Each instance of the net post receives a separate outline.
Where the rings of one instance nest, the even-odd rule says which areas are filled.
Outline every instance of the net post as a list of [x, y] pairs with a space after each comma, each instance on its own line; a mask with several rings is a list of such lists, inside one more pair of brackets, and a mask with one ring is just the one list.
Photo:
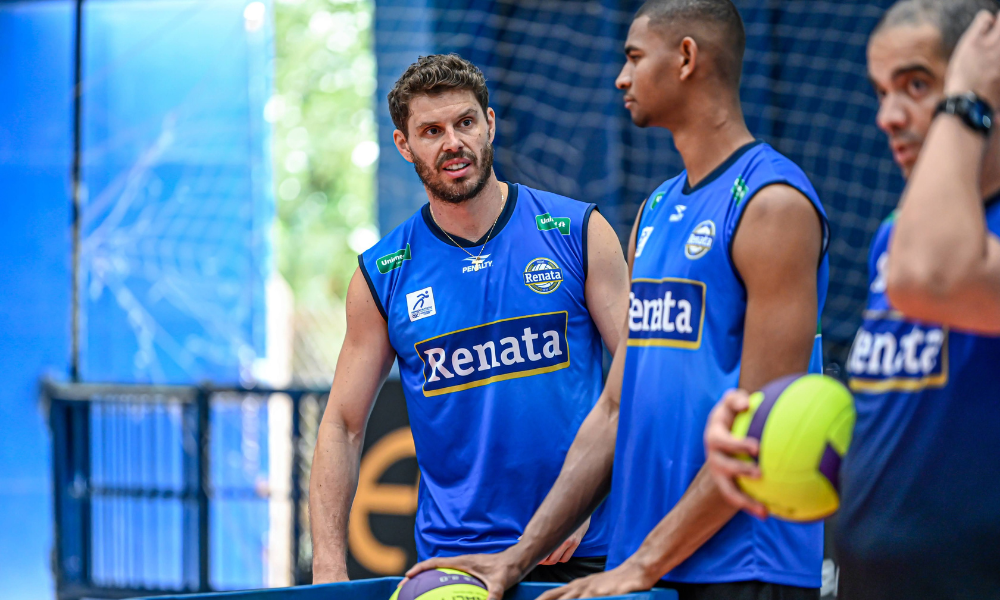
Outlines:
[[292, 459], [290, 497], [292, 508], [292, 538], [291, 549], [292, 555], [293, 585], [300, 585], [313, 583], [310, 581], [303, 581], [303, 568], [301, 562], [302, 511], [301, 502], [302, 497], [301, 488], [302, 481], [301, 416], [301, 407], [302, 393], [291, 394], [292, 402], [291, 434], [292, 438]]
[[210, 592], [210, 538], [209, 507], [210, 468], [209, 461], [210, 426], [210, 397], [211, 391], [205, 385], [199, 386], [196, 399], [197, 418], [196, 423], [196, 449], [198, 530], [198, 588], [200, 592]]

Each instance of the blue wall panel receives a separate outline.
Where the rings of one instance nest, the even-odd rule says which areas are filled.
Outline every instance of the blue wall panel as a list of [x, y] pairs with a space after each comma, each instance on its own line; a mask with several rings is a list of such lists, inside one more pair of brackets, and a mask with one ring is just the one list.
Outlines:
[[0, 3], [0, 257], [0, 361], [4, 379], [0, 391], [0, 515], [0, 594], [7, 600], [25, 600], [52, 597], [53, 589], [49, 566], [52, 537], [52, 521], [49, 444], [43, 413], [38, 401], [38, 377], [46, 372], [65, 377], [69, 366], [70, 298], [70, 172], [72, 156], [72, 91], [73, 3], [66, 1]]

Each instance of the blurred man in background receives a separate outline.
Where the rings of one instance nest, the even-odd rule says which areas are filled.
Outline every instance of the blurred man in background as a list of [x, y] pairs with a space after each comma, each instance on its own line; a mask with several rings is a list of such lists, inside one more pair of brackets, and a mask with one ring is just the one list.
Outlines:
[[625, 43], [627, 61], [616, 81], [635, 125], [668, 128], [687, 169], [655, 190], [640, 210], [628, 245], [633, 288], [628, 319], [601, 399], [582, 426], [555, 485], [516, 546], [498, 555], [433, 560], [413, 568], [409, 574], [438, 565], [453, 566], [483, 577], [495, 600], [573, 530], [609, 494], [615, 522], [606, 571], [544, 594], [543, 600], [615, 595], [662, 585], [679, 590], [681, 599], [818, 599], [823, 545], [823, 525], [758, 520], [729, 506], [704, 468], [703, 430], [710, 409], [725, 390], [738, 385], [753, 389], [784, 375], [822, 368], [817, 324], [827, 289], [827, 221], [815, 190], [798, 166], [749, 134], [738, 98], [745, 39], [741, 16], [729, 0], [650, 0], [638, 10]]
[[[416, 521], [416, 543], [420, 559], [475, 551], [495, 553], [515, 543], [555, 480], [574, 435], [600, 394], [602, 374], [602, 339], [610, 349], [618, 348], [628, 301], [626, 263], [616, 234], [594, 206], [514, 183], [499, 182], [493, 170], [494, 111], [488, 106], [488, 91], [480, 69], [454, 54], [423, 57], [402, 75], [388, 96], [397, 149], [416, 169], [430, 202], [361, 256], [347, 295], [347, 333], [318, 437], [310, 482], [310, 509], [314, 549], [314, 582], [346, 580], [347, 528], [367, 420], [377, 393], [397, 358], [421, 474]], [[564, 581], [603, 570], [609, 529], [602, 508], [557, 545], [529, 578], [538, 581]]]
[[[992, 124], [992, 107], [1000, 106], [1000, 27], [995, 0], [904, 0], [891, 7], [874, 31], [868, 46], [869, 74], [879, 100], [878, 126], [888, 135], [894, 158], [908, 180], [899, 210], [888, 218], [873, 238], [870, 262], [870, 293], [863, 321], [847, 364], [851, 387], [856, 396], [857, 424], [841, 473], [841, 503], [836, 540], [841, 567], [841, 599], [1000, 598], [1000, 441], [1000, 338], [1000, 223], [1000, 138]], [[727, 436], [734, 414], [747, 407], [746, 393], [730, 393], [714, 412], [705, 435], [713, 473], [735, 505], [756, 509], [757, 505], [737, 490], [730, 477], [748, 472], [731, 455], [754, 449]]]

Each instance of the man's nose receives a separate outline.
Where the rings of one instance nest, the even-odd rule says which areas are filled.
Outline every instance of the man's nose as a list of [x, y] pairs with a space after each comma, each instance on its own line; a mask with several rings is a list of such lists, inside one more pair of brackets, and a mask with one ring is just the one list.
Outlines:
[[877, 126], [885, 133], [891, 134], [905, 128], [908, 124], [908, 114], [903, 102], [894, 95], [886, 95], [880, 104], [876, 119]]
[[464, 148], [464, 144], [452, 127], [446, 129], [442, 138], [442, 151], [452, 153], [458, 153]]
[[615, 82], [616, 88], [624, 91], [631, 87], [631, 74], [629, 71], [627, 63], [622, 69], [617, 77]]

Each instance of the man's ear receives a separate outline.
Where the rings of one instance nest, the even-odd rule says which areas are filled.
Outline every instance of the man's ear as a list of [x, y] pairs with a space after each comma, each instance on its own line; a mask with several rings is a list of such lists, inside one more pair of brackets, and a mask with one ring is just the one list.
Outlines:
[[690, 37], [684, 37], [682, 40], [678, 49], [681, 57], [681, 63], [679, 76], [682, 81], [690, 79], [693, 75], [697, 66], [699, 48], [696, 41]]
[[414, 162], [412, 153], [409, 147], [406, 137], [402, 131], [395, 129], [393, 132], [393, 139], [398, 151], [406, 161], [412, 163]]
[[486, 113], [488, 128], [489, 140], [491, 144], [494, 141], [496, 129], [496, 119], [494, 110], [491, 107], [487, 107], [487, 111]]

